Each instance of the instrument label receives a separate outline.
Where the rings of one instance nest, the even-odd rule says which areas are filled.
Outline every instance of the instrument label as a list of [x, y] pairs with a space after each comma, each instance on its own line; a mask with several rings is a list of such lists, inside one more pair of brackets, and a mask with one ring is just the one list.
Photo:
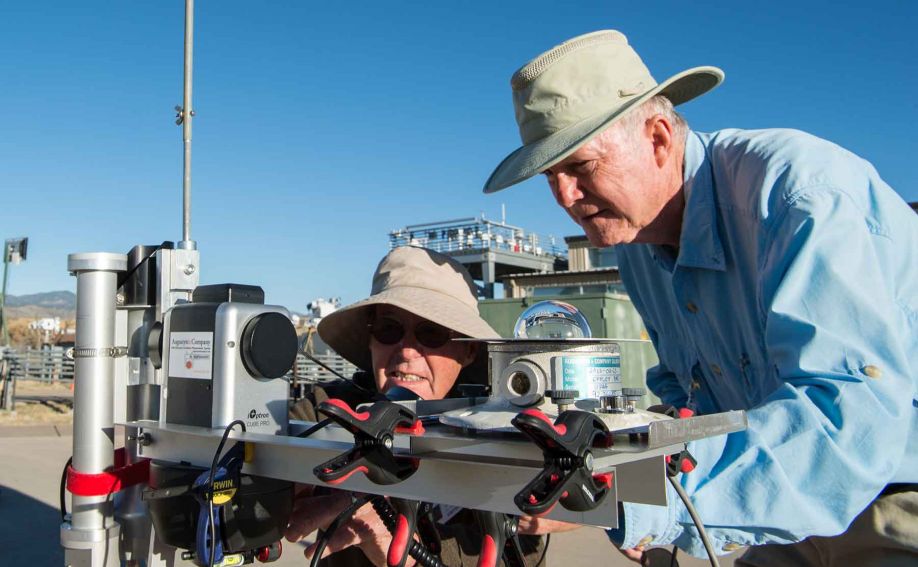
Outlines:
[[212, 376], [213, 348], [213, 332], [174, 332], [170, 334], [169, 355], [169, 377], [204, 379], [210, 380]]
[[561, 378], [562, 389], [579, 390], [579, 398], [592, 398], [597, 399], [601, 396], [611, 395], [615, 392], [621, 390], [621, 372], [619, 355], [604, 355], [600, 356], [584, 355], [556, 357], [556, 379]]

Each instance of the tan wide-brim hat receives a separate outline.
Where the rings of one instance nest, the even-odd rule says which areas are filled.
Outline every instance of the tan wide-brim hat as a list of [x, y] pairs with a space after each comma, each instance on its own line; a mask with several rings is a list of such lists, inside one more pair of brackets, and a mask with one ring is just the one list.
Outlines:
[[719, 68], [707, 66], [692, 68], [677, 74], [658, 84], [622, 33], [612, 30], [602, 30], [573, 38], [540, 55], [517, 71], [511, 79], [516, 118], [523, 144], [500, 163], [485, 184], [484, 193], [492, 193], [525, 180], [560, 162], [599, 133], [655, 95], [664, 95], [675, 105], [686, 102], [714, 88], [722, 82], [725, 74]]
[[[376, 305], [391, 305], [438, 324], [470, 338], [491, 339], [500, 337], [495, 330], [479, 316], [476, 286], [468, 272], [460, 263], [448, 256], [420, 247], [405, 246], [394, 249], [382, 259], [374, 274], [370, 297], [334, 312], [322, 319], [317, 328], [320, 338], [339, 354], [363, 370], [373, 372], [369, 346], [369, 322]], [[486, 359], [486, 349], [479, 348], [479, 362]]]

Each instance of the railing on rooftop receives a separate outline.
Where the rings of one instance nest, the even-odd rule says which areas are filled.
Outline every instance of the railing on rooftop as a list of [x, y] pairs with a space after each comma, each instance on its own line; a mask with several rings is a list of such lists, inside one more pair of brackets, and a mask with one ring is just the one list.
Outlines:
[[567, 259], [567, 248], [563, 240], [550, 236], [546, 237], [502, 222], [487, 220], [482, 216], [423, 224], [411, 225], [389, 232], [389, 249], [400, 246], [411, 245], [424, 247], [442, 253], [449, 253], [467, 250], [500, 250], [509, 252]]

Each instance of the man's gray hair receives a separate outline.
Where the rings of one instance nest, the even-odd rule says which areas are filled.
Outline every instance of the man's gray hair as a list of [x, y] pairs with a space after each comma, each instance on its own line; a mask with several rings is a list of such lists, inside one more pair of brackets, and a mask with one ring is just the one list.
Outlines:
[[659, 114], [667, 118], [673, 127], [675, 138], [681, 142], [686, 136], [688, 129], [687, 121], [675, 109], [671, 101], [665, 95], [657, 95], [642, 103], [639, 107], [622, 118], [613, 129], [631, 139], [636, 139], [629, 134], [640, 125], [653, 116]]

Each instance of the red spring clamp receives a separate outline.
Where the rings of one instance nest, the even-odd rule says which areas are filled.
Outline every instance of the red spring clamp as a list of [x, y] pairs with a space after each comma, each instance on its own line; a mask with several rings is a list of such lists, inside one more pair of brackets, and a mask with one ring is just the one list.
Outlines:
[[373, 483], [385, 485], [398, 483], [413, 475], [419, 467], [418, 460], [411, 457], [394, 455], [392, 451], [394, 434], [401, 433], [420, 435], [424, 432], [423, 426], [414, 412], [398, 404], [387, 401], [376, 402], [365, 411], [357, 413], [340, 399], [330, 399], [319, 404], [317, 410], [354, 435], [354, 447], [348, 451], [315, 467], [313, 472], [321, 481], [334, 485], [343, 482], [356, 472], [363, 472]]
[[[680, 473], [688, 473], [694, 470], [698, 463], [686, 448], [679, 453], [665, 456], [665, 460], [667, 467], [667, 475], [673, 477]], [[657, 405], [649, 407], [647, 411], [667, 415], [676, 419], [686, 419], [694, 416], [694, 411], [688, 408], [676, 408], [671, 405]]]
[[529, 409], [520, 413], [512, 420], [512, 424], [535, 442], [544, 454], [544, 470], [514, 497], [514, 501], [522, 512], [535, 516], [547, 514], [558, 501], [567, 509], [574, 511], [586, 511], [598, 507], [612, 487], [612, 473], [592, 474], [592, 447], [607, 447], [608, 429], [602, 420], [592, 413], [574, 410], [563, 412], [554, 423], [541, 410]]

